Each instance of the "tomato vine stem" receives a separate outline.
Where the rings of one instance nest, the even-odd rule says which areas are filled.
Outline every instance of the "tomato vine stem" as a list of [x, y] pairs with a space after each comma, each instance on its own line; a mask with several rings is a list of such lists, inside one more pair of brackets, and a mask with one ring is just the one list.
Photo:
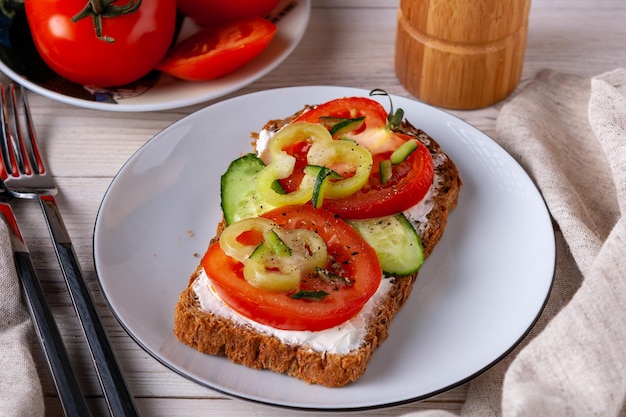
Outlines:
[[102, 18], [113, 18], [132, 13], [138, 10], [141, 5], [142, 0], [130, 0], [124, 5], [119, 5], [112, 4], [117, 0], [88, 0], [87, 4], [84, 6], [82, 10], [72, 17], [71, 21], [75, 23], [84, 18], [91, 17], [92, 19], [97, 38], [108, 43], [112, 43], [116, 40], [110, 36], [103, 35], [103, 31]]
[[390, 104], [390, 110], [387, 117], [387, 124], [389, 128], [393, 131], [397, 131], [400, 127], [401, 124], [404, 117], [404, 109], [398, 108], [394, 113], [393, 106], [393, 102], [390, 95], [386, 91], [378, 88], [370, 91], [369, 95], [372, 96], [380, 95], [388, 97]]

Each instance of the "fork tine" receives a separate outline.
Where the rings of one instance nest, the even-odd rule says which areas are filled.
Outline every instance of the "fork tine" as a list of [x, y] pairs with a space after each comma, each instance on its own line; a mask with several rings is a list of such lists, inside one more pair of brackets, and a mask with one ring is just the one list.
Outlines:
[[4, 162], [9, 160], [7, 145], [8, 130], [7, 119], [7, 112], [5, 104], [5, 99], [4, 88], [0, 82], [0, 177], [5, 181], [11, 168]]
[[30, 108], [27, 96], [23, 86], [20, 86], [20, 90], [22, 99], [22, 103], [25, 121], [25, 126], [27, 130], [28, 134], [30, 149], [32, 150], [31, 157], [31, 161], [35, 169], [38, 173], [43, 175], [46, 171], [46, 166], [39, 150], [35, 129], [30, 110]]
[[19, 175], [17, 167], [17, 162], [13, 142], [11, 138], [11, 130], [9, 124], [9, 106], [7, 102], [4, 86], [0, 83], [0, 107], [2, 111], [0, 112], [1, 126], [1, 136], [0, 141], [2, 165], [2, 179], [5, 180], [10, 176], [15, 176]]
[[31, 129], [28, 125], [30, 116], [27, 105], [25, 101], [25, 95], [23, 90], [21, 90], [22, 106], [23, 111], [28, 134], [28, 141], [25, 140], [20, 121], [20, 106], [18, 106], [16, 87], [14, 83], [10, 83], [9, 88], [9, 99], [12, 118], [11, 119], [11, 129], [14, 147], [19, 170], [23, 174], [32, 175], [32, 167], [37, 167], [37, 161], [33, 159], [32, 144], [33, 138], [31, 133]]

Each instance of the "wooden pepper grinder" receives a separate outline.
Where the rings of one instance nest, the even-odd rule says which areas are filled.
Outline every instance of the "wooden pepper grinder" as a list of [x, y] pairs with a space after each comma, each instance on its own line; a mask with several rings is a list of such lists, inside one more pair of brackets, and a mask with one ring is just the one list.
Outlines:
[[400, 83], [415, 97], [430, 104], [451, 109], [474, 109], [488, 106], [505, 98], [514, 90], [520, 80], [523, 64], [527, 34], [528, 18], [531, 0], [400, 0], [395, 55], [395, 70]]

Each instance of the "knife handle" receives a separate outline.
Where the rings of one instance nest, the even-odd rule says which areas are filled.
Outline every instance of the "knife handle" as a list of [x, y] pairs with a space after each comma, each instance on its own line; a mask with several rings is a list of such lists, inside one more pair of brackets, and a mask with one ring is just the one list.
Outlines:
[[120, 366], [111, 345], [92, 298], [89, 292], [69, 235], [63, 221], [54, 197], [49, 195], [41, 195], [39, 199], [40, 205], [44, 213], [56, 253], [78, 317], [83, 329], [111, 416], [116, 417], [132, 417], [139, 416], [134, 400], [128, 388]]
[[87, 417], [91, 416], [76, 376], [72, 369], [68, 355], [58, 328], [46, 300], [45, 295], [36, 274], [32, 261], [28, 252], [15, 252], [14, 256], [17, 272], [21, 282], [25, 297], [40, 343], [42, 350], [47, 360], [59, 397], [62, 407], [66, 416], [76, 416]]

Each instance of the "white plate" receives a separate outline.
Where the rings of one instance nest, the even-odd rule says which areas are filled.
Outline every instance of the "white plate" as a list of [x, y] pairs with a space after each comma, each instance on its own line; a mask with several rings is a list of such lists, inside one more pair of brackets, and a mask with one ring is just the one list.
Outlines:
[[[142, 347], [171, 369], [199, 383], [232, 396], [281, 407], [322, 410], [353, 410], [383, 407], [426, 398], [467, 381], [495, 363], [514, 347], [533, 325], [551, 288], [555, 263], [554, 234], [545, 204], [534, 184], [515, 160], [490, 138], [468, 124], [438, 109], [404, 98], [393, 96], [394, 107], [403, 107], [408, 119], [434, 137], [457, 164], [465, 185], [443, 238], [423, 267], [409, 301], [391, 325], [390, 336], [374, 356], [363, 378], [339, 390], [309, 385], [293, 378], [233, 364], [224, 358], [204, 355], [179, 342], [172, 333], [174, 304], [200, 260], [220, 218], [219, 179], [231, 160], [250, 150], [249, 132], [258, 131], [267, 120], [286, 117], [307, 104], [320, 103], [342, 96], [367, 95], [368, 91], [343, 87], [313, 86], [262, 91], [214, 104], [180, 120], [154, 137], [125, 164], [108, 189], [97, 217], [94, 240], [95, 264], [104, 296], [121, 324]], [[388, 106], [387, 98], [381, 97], [381, 104]]]
[[[215, 99], [245, 87], [270, 72], [286, 59], [303, 37], [310, 17], [310, 0], [281, 0], [268, 18], [277, 23], [277, 31], [273, 40], [263, 52], [253, 60], [234, 72], [218, 79], [204, 82], [191, 82], [179, 80], [154, 71], [141, 80], [123, 88], [99, 91], [88, 90], [82, 86], [66, 80], [52, 72], [41, 60], [31, 40], [27, 23], [22, 14], [15, 17], [13, 28], [2, 28], [11, 35], [0, 40], [0, 70], [8, 76], [31, 90], [55, 100], [85, 108], [129, 112], [165, 110], [192, 105]], [[179, 40], [194, 30], [195, 24], [186, 19], [179, 36]], [[2, 26], [8, 23], [3, 21]]]

